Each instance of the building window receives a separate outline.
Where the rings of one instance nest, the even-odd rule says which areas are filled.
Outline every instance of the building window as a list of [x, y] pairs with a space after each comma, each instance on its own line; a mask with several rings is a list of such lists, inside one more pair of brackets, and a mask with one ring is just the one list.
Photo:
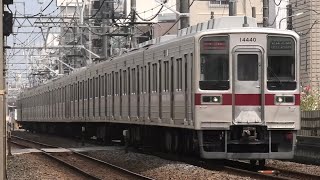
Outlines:
[[209, 7], [216, 7], [223, 6], [223, 7], [229, 4], [229, 0], [213, 0], [209, 1]]

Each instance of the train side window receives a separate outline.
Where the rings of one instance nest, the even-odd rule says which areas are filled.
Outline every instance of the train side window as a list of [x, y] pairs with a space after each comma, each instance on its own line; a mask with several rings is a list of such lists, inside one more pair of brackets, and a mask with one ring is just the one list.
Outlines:
[[237, 57], [237, 72], [238, 80], [241, 81], [257, 81], [258, 79], [258, 55], [256, 54], [239, 54]]

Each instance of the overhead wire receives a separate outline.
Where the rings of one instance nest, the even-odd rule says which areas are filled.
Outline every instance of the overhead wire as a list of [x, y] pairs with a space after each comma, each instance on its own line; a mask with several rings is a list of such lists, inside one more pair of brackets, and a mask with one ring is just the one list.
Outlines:
[[31, 16], [32, 17], [34, 17], [38, 15], [41, 15], [42, 13], [43, 12], [52, 4], [53, 0], [51, 0], [49, 4], [42, 10], [40, 10], [42, 11], [38, 13]]
[[275, 5], [277, 6], [281, 6], [280, 5], [282, 2], [282, 0], [279, 1], [281, 2], [277, 3], [276, 4], [276, 0], [273, 0]]
[[139, 18], [144, 21], [151, 21], [157, 17], [160, 13], [164, 6], [162, 5], [158, 12], [152, 17], [149, 19], [142, 18], [135, 10], [134, 12], [137, 16]]

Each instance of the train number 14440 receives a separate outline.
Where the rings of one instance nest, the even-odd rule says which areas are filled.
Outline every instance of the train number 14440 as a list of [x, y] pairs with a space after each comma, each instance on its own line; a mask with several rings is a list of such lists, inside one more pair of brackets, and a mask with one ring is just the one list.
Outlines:
[[240, 38], [240, 42], [256, 42], [256, 38]]

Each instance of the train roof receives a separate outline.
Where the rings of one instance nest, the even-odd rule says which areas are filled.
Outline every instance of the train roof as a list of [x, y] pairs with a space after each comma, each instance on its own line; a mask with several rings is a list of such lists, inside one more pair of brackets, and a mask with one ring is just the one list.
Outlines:
[[112, 57], [106, 61], [100, 63], [94, 64], [89, 65], [89, 66], [77, 69], [70, 74], [64, 75], [58, 78], [53, 79], [39, 86], [26, 89], [28, 90], [33, 89], [37, 89], [43, 85], [48, 85], [54, 82], [59, 82], [63, 78], [72, 78], [78, 75], [100, 66], [105, 63], [112, 61], [121, 57], [129, 56], [133, 53], [156, 47], [171, 42], [177, 41], [181, 39], [193, 37], [196, 38], [209, 34], [219, 34], [242, 33], [257, 33], [278, 34], [289, 35], [299, 38], [299, 36], [296, 32], [288, 30], [282, 30], [271, 28], [262, 28], [257, 26], [257, 23], [255, 18], [243, 16], [226, 16], [206, 21], [208, 22], [199, 23], [196, 25], [185, 28], [178, 31], [177, 35], [167, 35], [156, 38], [139, 44], [137, 48], [128, 50], [123, 54], [116, 57]]

